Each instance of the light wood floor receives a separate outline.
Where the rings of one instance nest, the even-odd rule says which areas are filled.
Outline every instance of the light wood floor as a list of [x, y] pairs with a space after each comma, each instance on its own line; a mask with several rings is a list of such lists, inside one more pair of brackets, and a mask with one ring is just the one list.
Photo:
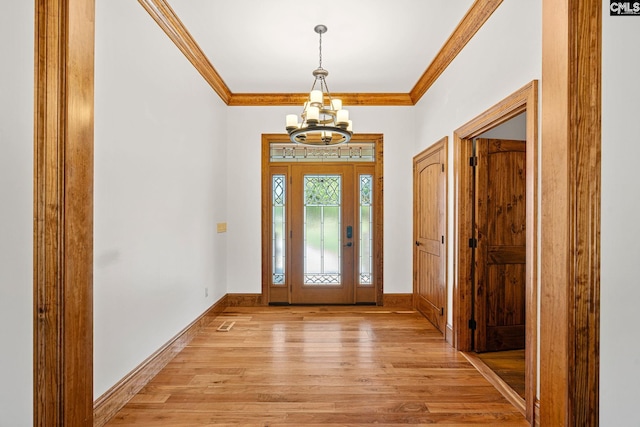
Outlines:
[[[199, 335], [111, 420], [108, 425], [201, 426], [205, 425], [280, 426], [353, 426], [375, 424], [389, 426], [430, 424], [457, 425], [528, 426], [519, 411], [479, 374], [462, 355], [451, 348], [425, 318], [413, 311], [395, 311], [378, 307], [351, 307], [287, 307], [229, 308]], [[215, 331], [225, 321], [235, 321], [229, 333]]]

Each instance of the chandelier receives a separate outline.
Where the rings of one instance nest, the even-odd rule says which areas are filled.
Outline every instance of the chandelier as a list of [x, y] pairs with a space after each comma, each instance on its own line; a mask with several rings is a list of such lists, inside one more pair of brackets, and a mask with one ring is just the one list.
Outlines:
[[322, 66], [322, 36], [327, 30], [326, 25], [317, 25], [314, 30], [319, 36], [319, 67], [312, 72], [315, 78], [308, 99], [304, 104], [302, 113], [300, 115], [301, 123], [298, 116], [294, 114], [286, 115], [286, 129], [292, 142], [313, 145], [331, 145], [349, 142], [352, 136], [352, 125], [348, 111], [342, 108], [342, 100], [332, 97], [327, 87], [326, 78], [329, 73]]

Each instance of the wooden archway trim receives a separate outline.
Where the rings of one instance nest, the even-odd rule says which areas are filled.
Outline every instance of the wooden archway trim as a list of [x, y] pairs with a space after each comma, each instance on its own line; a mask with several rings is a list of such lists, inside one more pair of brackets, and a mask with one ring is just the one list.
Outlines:
[[93, 316], [92, 303], [93, 247], [93, 218], [94, 28], [95, 0], [38, 0], [36, 4], [35, 66], [34, 195], [34, 426], [90, 426], [93, 422]]

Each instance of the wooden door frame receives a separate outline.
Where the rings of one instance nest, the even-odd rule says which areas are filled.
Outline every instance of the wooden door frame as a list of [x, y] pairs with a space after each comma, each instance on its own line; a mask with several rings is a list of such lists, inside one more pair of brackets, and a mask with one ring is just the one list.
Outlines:
[[[444, 317], [445, 321], [443, 335], [447, 342], [451, 342], [451, 333], [450, 326], [447, 321], [448, 315], [448, 294], [447, 290], [448, 276], [448, 238], [446, 238], [448, 231], [449, 205], [448, 200], [449, 189], [448, 169], [448, 155], [449, 137], [445, 136], [415, 156], [414, 155], [413, 162], [414, 172], [413, 177], [414, 181], [413, 198], [414, 202], [413, 217], [413, 240], [417, 242], [417, 226], [418, 218], [416, 201], [418, 201], [416, 183], [416, 167], [419, 160], [426, 157], [439, 150], [443, 150], [444, 165], [444, 194], [445, 200], [444, 219], [444, 232], [445, 237], [443, 247], [444, 255], [444, 281], [445, 285], [444, 300]], [[417, 259], [417, 251], [414, 245], [413, 252], [413, 306], [421, 312], [418, 292]]]
[[[259, 300], [264, 305], [271, 303], [271, 293], [281, 291], [271, 286], [270, 267], [271, 252], [269, 243], [271, 239], [271, 194], [270, 169], [273, 165], [270, 161], [270, 143], [285, 143], [290, 142], [289, 136], [285, 134], [263, 134], [262, 138], [261, 183], [262, 193], [261, 200], [262, 216], [261, 225], [262, 280], [261, 293]], [[384, 233], [383, 168], [384, 164], [383, 159], [383, 134], [361, 134], [353, 134], [352, 142], [375, 142], [374, 200], [380, 200], [382, 203], [374, 203], [374, 251], [375, 255], [374, 264], [374, 274], [376, 285], [375, 293], [377, 305], [383, 305], [384, 283], [384, 267], [383, 258], [384, 248], [383, 241]], [[287, 176], [291, 176], [290, 163], [284, 162], [278, 162], [276, 167], [288, 169]], [[287, 294], [287, 299], [290, 303], [290, 290], [285, 290]], [[287, 214], [290, 218], [290, 206], [287, 210]], [[287, 257], [291, 260], [291, 255], [287, 252]]]
[[472, 334], [467, 322], [472, 318], [473, 285], [471, 273], [472, 269], [471, 251], [468, 242], [472, 235], [473, 225], [471, 213], [473, 209], [473, 171], [469, 164], [469, 159], [473, 154], [473, 139], [493, 128], [526, 111], [526, 220], [527, 224], [526, 239], [526, 314], [525, 389], [526, 415], [529, 420], [533, 419], [536, 396], [537, 356], [537, 265], [538, 230], [537, 220], [538, 206], [538, 173], [537, 169], [538, 157], [538, 83], [534, 80], [486, 111], [459, 128], [454, 133], [454, 239], [453, 316], [454, 346], [460, 351], [472, 351]]
[[95, 0], [36, 0], [35, 38], [34, 197], [34, 297], [33, 301], [34, 337], [34, 397], [33, 420], [35, 426], [93, 426], [93, 313], [92, 309], [93, 243], [94, 34]]
[[596, 426], [599, 421], [600, 250], [601, 208], [601, 111], [602, 0], [542, 0], [543, 27], [542, 32], [542, 140], [542, 184], [541, 311], [540, 370], [541, 425]]

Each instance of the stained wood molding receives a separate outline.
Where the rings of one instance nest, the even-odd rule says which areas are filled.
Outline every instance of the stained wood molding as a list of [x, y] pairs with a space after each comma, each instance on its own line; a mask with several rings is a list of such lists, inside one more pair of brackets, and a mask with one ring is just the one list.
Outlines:
[[440, 50], [436, 56], [410, 92], [410, 96], [413, 103], [416, 104], [462, 50], [498, 7], [502, 2], [502, 0], [476, 0]]
[[[289, 106], [300, 106], [308, 99], [308, 94], [304, 93], [290, 94], [285, 93], [275, 94], [264, 93], [260, 94], [240, 93], [236, 94], [232, 94], [228, 106], [272, 106], [276, 105]], [[399, 93], [332, 93], [333, 97], [341, 99], [345, 105], [354, 106], [410, 106], [414, 105], [409, 94]]]
[[248, 294], [232, 293], [227, 295], [227, 307], [254, 307], [263, 306], [267, 304], [266, 298], [264, 298], [263, 294]]
[[383, 294], [382, 306], [392, 308], [400, 308], [413, 309], [413, 294], [409, 293], [395, 293], [393, 294]]
[[228, 104], [231, 97], [231, 92], [223, 80], [192, 36], [166, 0], [139, 0], [139, 2], [187, 58], [224, 102]]
[[[197, 43], [172, 9], [167, 0], [137, 0], [182, 52], [225, 103], [230, 106], [277, 106], [300, 105], [306, 100], [307, 94], [299, 93], [232, 93]], [[345, 105], [374, 106], [414, 106], [461, 51], [503, 1], [501, 0], [476, 0], [415, 85], [410, 93], [335, 93], [334, 96], [342, 99]]]
[[542, 138], [544, 142], [542, 153], [542, 212], [541, 285], [541, 392], [541, 426], [597, 426], [599, 421], [600, 242], [601, 216], [601, 78], [602, 2], [598, 0], [544, 0], [542, 4], [543, 21], [542, 34], [542, 78], [544, 82], [542, 97]]
[[197, 334], [228, 307], [228, 295], [225, 295], [205, 312], [149, 357], [95, 401], [93, 408], [93, 427], [102, 427], [123, 407], [185, 347], [189, 344]]
[[94, 32], [95, 0], [42, 0], [35, 3], [35, 75], [34, 164], [34, 426], [91, 426], [92, 420], [93, 364], [93, 319], [92, 302], [93, 245]]

